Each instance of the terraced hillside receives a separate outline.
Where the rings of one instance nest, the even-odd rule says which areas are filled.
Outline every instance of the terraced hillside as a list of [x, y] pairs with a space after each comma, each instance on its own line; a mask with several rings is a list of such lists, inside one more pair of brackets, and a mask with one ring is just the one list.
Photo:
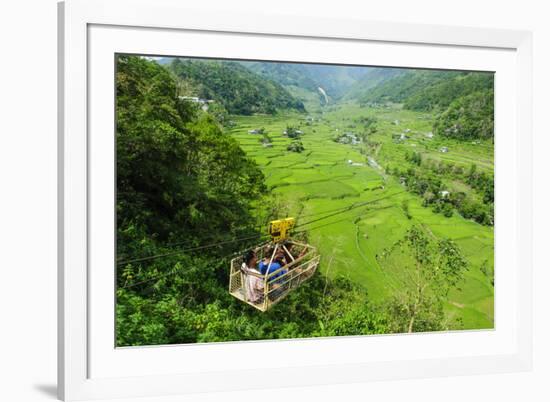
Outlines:
[[[450, 163], [457, 172], [465, 172], [474, 162], [480, 172], [493, 172], [492, 143], [477, 141], [460, 141], [432, 135], [433, 118], [432, 114], [405, 110], [400, 107], [362, 107], [355, 103], [341, 103], [308, 115], [296, 114], [232, 116], [235, 125], [229, 131], [249, 156], [259, 164], [266, 177], [271, 196], [279, 201], [290, 216], [298, 217], [298, 229], [307, 230], [309, 241], [319, 248], [322, 256], [321, 269], [330, 277], [343, 275], [367, 288], [371, 299], [376, 302], [388, 300], [406, 279], [398, 261], [388, 265], [380, 256], [414, 224], [421, 224], [436, 236], [453, 239], [467, 257], [469, 266], [464, 283], [451, 292], [445, 308], [450, 328], [492, 328], [494, 291], [489, 272], [493, 272], [493, 228], [462, 217], [456, 209], [446, 216], [425, 206], [421, 196], [407, 190], [402, 177], [393, 173], [394, 167], [404, 168], [410, 165], [406, 160], [413, 152], [420, 155], [426, 166], [445, 166]], [[481, 196], [462, 179], [461, 173], [442, 175], [442, 186], [452, 194], [460, 192], [474, 198]], [[301, 152], [287, 151], [287, 145], [296, 140], [283, 135], [288, 126], [299, 127], [303, 134], [299, 137], [305, 149]], [[369, 119], [376, 122], [376, 128], [356, 141], [337, 141], [343, 137], [354, 138], [357, 132], [366, 133]], [[264, 136], [249, 133], [262, 127], [270, 141], [262, 140]]]

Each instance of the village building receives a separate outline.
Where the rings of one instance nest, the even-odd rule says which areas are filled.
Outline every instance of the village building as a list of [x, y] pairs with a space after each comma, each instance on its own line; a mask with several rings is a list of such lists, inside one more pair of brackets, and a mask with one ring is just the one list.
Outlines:
[[193, 96], [179, 96], [179, 99], [188, 101], [199, 104], [202, 110], [206, 112], [207, 110], [208, 112], [209, 104], [214, 102], [214, 100], [205, 99]]

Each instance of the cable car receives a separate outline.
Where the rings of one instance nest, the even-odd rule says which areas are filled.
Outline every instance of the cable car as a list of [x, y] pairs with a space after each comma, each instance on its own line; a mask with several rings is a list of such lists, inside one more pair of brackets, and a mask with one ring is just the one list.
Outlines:
[[263, 312], [267, 311], [274, 305], [282, 300], [291, 292], [311, 277], [315, 272], [319, 264], [320, 256], [317, 252], [316, 247], [291, 239], [289, 234], [295, 223], [295, 218], [284, 219], [271, 221], [268, 228], [271, 241], [257, 246], [253, 249], [259, 263], [263, 265], [265, 271], [263, 275], [258, 268], [248, 267], [242, 256], [231, 259], [229, 287], [230, 294], [242, 301]]

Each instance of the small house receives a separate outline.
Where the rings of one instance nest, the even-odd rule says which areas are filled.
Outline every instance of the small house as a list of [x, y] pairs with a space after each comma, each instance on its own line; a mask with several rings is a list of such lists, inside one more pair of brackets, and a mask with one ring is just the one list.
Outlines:
[[179, 96], [179, 99], [184, 100], [190, 101], [192, 102], [199, 103], [200, 99], [198, 97], [188, 96]]
[[198, 97], [192, 96], [179, 96], [179, 99], [192, 102], [193, 103], [199, 104], [202, 110], [206, 112], [209, 108], [209, 104], [214, 102], [214, 100], [204, 99]]
[[440, 148], [439, 151], [443, 153], [445, 153], [449, 152], [449, 151], [448, 147], [444, 146]]

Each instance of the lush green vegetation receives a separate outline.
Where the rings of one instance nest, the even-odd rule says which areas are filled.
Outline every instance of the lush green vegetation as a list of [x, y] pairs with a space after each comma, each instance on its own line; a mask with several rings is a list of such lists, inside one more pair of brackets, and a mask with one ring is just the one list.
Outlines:
[[[419, 94], [424, 93], [444, 82], [447, 82], [465, 74], [461, 72], [446, 71], [412, 70], [406, 70], [388, 80], [386, 80], [365, 93], [359, 98], [360, 103], [365, 104], [374, 102], [379, 103], [383, 102], [406, 103], [410, 99], [415, 99]], [[445, 94], [445, 96], [452, 96], [452, 94]]]
[[249, 115], [255, 113], [267, 113], [272, 114], [280, 110], [289, 109], [304, 110], [304, 105], [280, 85], [273, 81], [264, 79], [253, 73], [238, 63], [234, 62], [226, 62], [183, 59], [174, 59], [169, 67], [178, 78], [183, 91], [188, 96], [197, 96], [201, 98], [213, 100], [222, 104], [229, 113]]
[[494, 95], [492, 90], [486, 90], [475, 92], [470, 94], [456, 99], [450, 104], [449, 108], [439, 115], [434, 124], [434, 133], [449, 137], [459, 138], [464, 140], [481, 139], [493, 139], [494, 131]]
[[402, 103], [405, 109], [420, 111], [433, 111], [439, 113], [433, 128], [434, 133], [445, 136], [466, 139], [489, 139], [493, 137], [494, 114], [493, 75], [486, 73], [472, 73], [444, 71], [409, 70], [384, 81], [370, 90], [366, 94], [359, 98], [362, 104], [383, 103], [387, 102]]
[[[454, 101], [464, 99], [463, 97], [480, 91], [484, 91], [492, 94], [493, 86], [493, 78], [492, 74], [482, 73], [446, 73], [450, 77], [440, 81], [436, 80], [432, 85], [428, 85], [407, 98], [403, 104], [406, 109], [421, 111], [428, 111], [436, 109], [443, 110], [449, 106]], [[463, 100], [463, 103], [468, 103], [468, 101]], [[432, 71], [426, 74], [433, 74]]]
[[[386, 98], [361, 105], [352, 101], [324, 104], [311, 82], [330, 81], [344, 99], [350, 84], [368, 76], [367, 71], [340, 70], [336, 67], [279, 64], [271, 70], [264, 64], [262, 76], [240, 63], [181, 60], [161, 65], [135, 56], [120, 56], [117, 65], [117, 346], [390, 333], [493, 327], [494, 276], [492, 215], [493, 193], [493, 157], [491, 136], [465, 135], [481, 125], [487, 134], [493, 127], [481, 122], [488, 114], [489, 100], [472, 99], [489, 89], [474, 85], [455, 99], [425, 109], [408, 110]], [[261, 241], [267, 220], [294, 215], [304, 230], [297, 236], [317, 247], [321, 255], [320, 269], [312, 279], [267, 313], [261, 313], [231, 297], [227, 292], [229, 260], [239, 252]], [[402, 69], [386, 74], [371, 69], [375, 83], [363, 86], [371, 91], [403, 76]], [[470, 80], [467, 74], [428, 72], [437, 75], [437, 88], [455, 80]], [[193, 96], [217, 101], [206, 108], [182, 98]], [[290, 93], [301, 94], [307, 113]], [[463, 131], [450, 134], [444, 129], [456, 125]], [[427, 91], [428, 83], [414, 93]]]

